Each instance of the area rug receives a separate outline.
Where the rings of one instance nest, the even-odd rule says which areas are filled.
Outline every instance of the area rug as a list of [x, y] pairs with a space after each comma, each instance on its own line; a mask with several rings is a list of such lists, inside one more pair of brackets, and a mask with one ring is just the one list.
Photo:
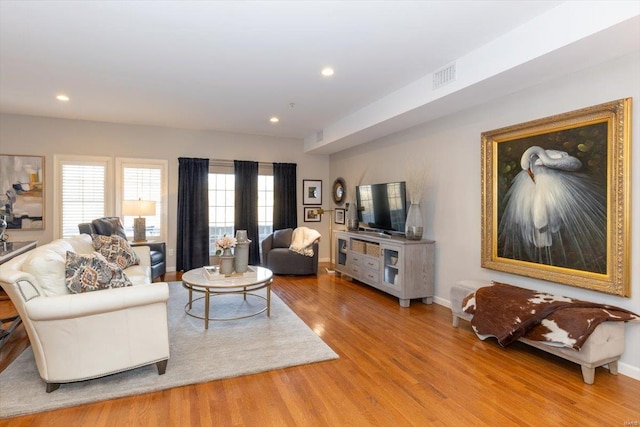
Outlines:
[[[64, 384], [57, 390], [51, 393], [45, 393], [45, 384], [39, 377], [31, 347], [24, 351], [0, 376], [0, 418], [4, 418], [66, 407], [187, 385], [338, 358], [337, 354], [320, 339], [294, 312], [272, 292], [271, 297], [271, 318], [264, 313], [251, 317], [230, 321], [211, 321], [208, 331], [204, 329], [204, 321], [185, 315], [184, 308], [188, 298], [187, 290], [182, 287], [180, 282], [173, 282], [169, 284], [170, 296], [168, 307], [170, 343], [170, 357], [165, 375], [158, 375], [155, 365], [140, 368], [106, 377], [83, 382]], [[244, 301], [240, 295], [212, 297], [212, 309], [218, 317], [238, 317], [256, 310], [264, 301], [256, 297], [251, 297]]]

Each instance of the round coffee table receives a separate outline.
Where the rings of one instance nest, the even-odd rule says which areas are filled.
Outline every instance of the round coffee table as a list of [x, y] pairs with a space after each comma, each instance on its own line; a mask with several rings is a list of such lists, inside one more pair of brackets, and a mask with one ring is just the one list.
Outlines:
[[[182, 279], [183, 286], [189, 291], [189, 301], [185, 306], [186, 315], [204, 320], [206, 330], [210, 320], [235, 320], [257, 315], [266, 311], [270, 318], [270, 295], [273, 273], [269, 269], [258, 266], [249, 266], [249, 270], [244, 273], [235, 273], [229, 276], [221, 275], [216, 271], [207, 274], [204, 267], [191, 270], [184, 273]], [[209, 317], [210, 296], [229, 294], [241, 294], [246, 302], [247, 296], [264, 299], [266, 305], [256, 312], [243, 316], [228, 318]], [[204, 298], [204, 314], [194, 313], [193, 302]], [[266, 288], [266, 297], [253, 292]], [[200, 298], [193, 299], [193, 292], [204, 294]]]

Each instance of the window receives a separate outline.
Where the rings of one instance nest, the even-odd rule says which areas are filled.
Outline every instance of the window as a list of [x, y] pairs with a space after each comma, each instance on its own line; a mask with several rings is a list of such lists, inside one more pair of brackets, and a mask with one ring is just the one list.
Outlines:
[[[164, 160], [155, 160], [116, 158], [116, 172], [114, 181], [113, 160], [109, 157], [73, 156], [57, 155], [54, 158], [54, 192], [55, 196], [54, 205], [59, 219], [55, 226], [54, 232], [55, 236], [66, 237], [79, 234], [78, 224], [106, 216], [120, 215], [122, 201], [134, 199], [152, 200], [156, 202], [156, 215], [146, 217], [147, 235], [150, 239], [166, 240], [167, 232], [167, 176], [168, 162]], [[128, 235], [133, 236], [133, 217], [124, 217], [123, 224]]]
[[[146, 232], [147, 239], [154, 240], [166, 240], [167, 232], [167, 187], [166, 180], [168, 164], [166, 160], [131, 159], [116, 158], [117, 177], [116, 208], [117, 212], [122, 212], [122, 200], [148, 200], [156, 202], [156, 213], [152, 216], [145, 216]], [[128, 237], [133, 237], [134, 216], [122, 216], [125, 232]]]
[[235, 182], [235, 178], [234, 174], [222, 173], [210, 173], [208, 182], [209, 212], [209, 223], [210, 255], [216, 254], [215, 241], [219, 238], [225, 235], [232, 236], [234, 232], [234, 199], [235, 193], [234, 188]]
[[273, 175], [258, 175], [258, 217], [259, 241], [262, 242], [268, 235], [272, 233], [273, 227], [274, 188], [274, 182]]
[[96, 218], [110, 215], [111, 193], [108, 189], [111, 178], [111, 158], [105, 157], [65, 156], [54, 156], [54, 174], [56, 178], [54, 182], [54, 191], [55, 195], [54, 206], [59, 218], [54, 227], [54, 234], [59, 237], [67, 237], [79, 234], [78, 224], [91, 221]]
[[[209, 198], [209, 223], [210, 255], [215, 254], [215, 241], [224, 235], [232, 236], [234, 232], [235, 178], [233, 171], [233, 162], [218, 161], [210, 167], [208, 186]], [[261, 165], [259, 166], [258, 187], [258, 212], [259, 242], [263, 240], [273, 231], [273, 198], [274, 194], [272, 165]]]

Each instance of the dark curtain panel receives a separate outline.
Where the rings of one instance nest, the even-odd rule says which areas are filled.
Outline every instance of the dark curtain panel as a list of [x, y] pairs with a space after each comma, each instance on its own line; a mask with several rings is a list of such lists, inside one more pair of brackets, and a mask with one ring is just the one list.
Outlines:
[[176, 267], [177, 271], [185, 271], [204, 266], [209, 264], [208, 192], [208, 178], [209, 160], [197, 158], [179, 158], [178, 209], [177, 222], [177, 256]]
[[297, 165], [290, 163], [273, 163], [274, 190], [273, 230], [277, 230], [297, 227], [297, 184], [296, 171]]
[[235, 204], [234, 209], [235, 213], [234, 224], [235, 230], [247, 230], [248, 237], [251, 241], [249, 249], [249, 265], [260, 265], [258, 218], [258, 162], [238, 161], [234, 162], [235, 186]]

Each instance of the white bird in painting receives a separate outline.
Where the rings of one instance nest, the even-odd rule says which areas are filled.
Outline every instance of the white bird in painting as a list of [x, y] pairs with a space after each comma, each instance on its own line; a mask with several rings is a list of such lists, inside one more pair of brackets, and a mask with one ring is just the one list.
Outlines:
[[[606, 249], [606, 197], [604, 191], [588, 176], [578, 172], [583, 166], [580, 160], [563, 151], [553, 150], [546, 150], [538, 146], [532, 146], [525, 151], [521, 158], [522, 171], [517, 174], [505, 196], [505, 208], [499, 223], [499, 245], [505, 256], [516, 259], [533, 261], [551, 265], [568, 266], [576, 261], [581, 268], [601, 271], [606, 265], [603, 253]], [[598, 266], [594, 267], [594, 259]]]

